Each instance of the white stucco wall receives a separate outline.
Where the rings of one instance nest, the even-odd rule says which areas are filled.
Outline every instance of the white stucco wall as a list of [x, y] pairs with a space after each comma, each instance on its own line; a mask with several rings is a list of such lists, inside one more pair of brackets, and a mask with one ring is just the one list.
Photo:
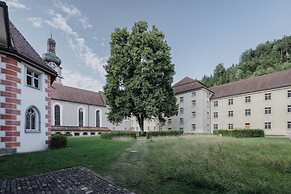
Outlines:
[[[18, 137], [21, 146], [17, 148], [17, 152], [27, 152], [43, 150], [47, 149], [48, 145], [46, 143], [47, 138], [46, 134], [47, 130], [45, 124], [47, 120], [45, 117], [46, 109], [45, 111], [46, 103], [45, 99], [47, 95], [45, 91], [45, 79], [48, 77], [45, 73], [35, 69], [27, 65], [20, 64], [22, 75], [21, 80], [21, 84], [18, 85], [21, 90], [21, 106], [20, 104], [21, 115], [18, 116], [20, 121], [20, 137]], [[40, 116], [40, 132], [31, 133], [25, 132], [25, 113], [26, 109], [31, 106], [35, 106], [39, 110]], [[37, 72], [41, 73], [39, 80], [40, 88], [39, 90], [34, 88], [32, 88], [26, 85], [26, 68], [27, 66], [31, 69]]]
[[[282, 135], [291, 134], [291, 130], [287, 128], [287, 121], [291, 121], [291, 113], [287, 113], [287, 105], [291, 105], [291, 98], [288, 98], [287, 91], [291, 89], [291, 85], [290, 87], [268, 90], [227, 97], [224, 98], [214, 99], [211, 102], [211, 127], [213, 131], [214, 124], [218, 124], [218, 129], [228, 129], [228, 124], [233, 124], [235, 128], [244, 128], [246, 123], [250, 123], [252, 128], [265, 129], [265, 122], [271, 122], [272, 129], [268, 130], [264, 130], [266, 134]], [[267, 115], [265, 113], [265, 107], [271, 107], [272, 113]], [[272, 100], [265, 100], [265, 93], [271, 93]], [[245, 96], [251, 96], [251, 103], [245, 103]], [[251, 115], [246, 117], [245, 113], [245, 109], [251, 109]], [[228, 117], [228, 111], [234, 111], [234, 117]], [[228, 99], [233, 99], [234, 105], [228, 105]], [[218, 118], [213, 118], [213, 112], [218, 112]], [[214, 101], [218, 101], [218, 107], [214, 107]]]
[[108, 107], [98, 106], [71, 102], [56, 100], [52, 100], [52, 112], [51, 110], [52, 116], [52, 125], [54, 125], [54, 107], [55, 105], [59, 105], [61, 109], [61, 117], [60, 115], [61, 122], [61, 126], [79, 126], [79, 122], [78, 111], [80, 107], [83, 107], [84, 111], [84, 127], [96, 127], [96, 110], [100, 111], [101, 120], [100, 118], [100, 127], [108, 127], [109, 129], [116, 130], [126, 130], [131, 127], [130, 126], [130, 121], [128, 120], [129, 121], [124, 120], [123, 122], [118, 125], [114, 125], [108, 121], [107, 116], [107, 114], [109, 111]]

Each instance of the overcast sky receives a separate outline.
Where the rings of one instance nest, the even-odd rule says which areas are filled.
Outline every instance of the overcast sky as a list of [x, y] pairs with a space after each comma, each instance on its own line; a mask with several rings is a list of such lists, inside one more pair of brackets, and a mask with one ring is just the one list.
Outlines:
[[238, 62], [240, 54], [248, 48], [254, 48], [259, 43], [280, 38], [291, 33], [291, 1], [287, 0], [221, 0], [217, 1], [213, 0], [108, 0], [74, 0], [69, 1], [53, 0], [4, 0], [9, 6], [9, 15], [10, 19], [41, 56], [46, 50], [46, 42], [52, 27], [53, 37], [57, 43], [57, 54], [62, 60], [64, 84], [91, 90], [102, 90], [105, 80], [103, 66], [111, 53], [109, 45], [111, 32], [117, 27], [127, 27], [129, 30], [135, 21], [146, 20], [150, 26], [154, 25], [164, 32], [168, 43], [172, 49], [171, 54], [172, 60], [175, 65], [176, 74], [174, 78], [175, 83], [186, 76], [199, 79], [205, 74], [210, 75], [217, 64], [223, 62], [226, 67]]

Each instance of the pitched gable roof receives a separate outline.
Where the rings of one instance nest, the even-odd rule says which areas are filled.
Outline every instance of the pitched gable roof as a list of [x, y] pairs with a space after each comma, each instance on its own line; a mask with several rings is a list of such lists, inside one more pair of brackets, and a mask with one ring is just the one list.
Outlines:
[[84, 104], [99, 106], [106, 106], [99, 92], [95, 92], [87, 90], [76, 88], [57, 83], [54, 83], [53, 85], [52, 96], [51, 98], [57, 100], [72, 102], [74, 102]]
[[6, 32], [8, 38], [9, 38], [7, 47], [0, 47], [0, 52], [20, 59], [22, 61], [24, 61], [32, 66], [33, 66], [38, 69], [40, 69], [53, 76], [52, 82], [54, 80], [57, 75], [57, 72], [56, 72], [45, 63], [39, 55], [29, 43], [18, 30], [9, 19], [8, 15], [8, 11], [7, 7], [5, 3], [0, 1], [1, 5], [4, 9], [5, 15], [4, 17], [6, 29], [8, 29]]
[[183, 79], [172, 86], [173, 90], [175, 94], [183, 93], [189, 91], [198, 89], [203, 88], [207, 89], [208, 91], [208, 87], [203, 84], [197, 80], [191, 79], [193, 78], [186, 77], [184, 78]]
[[282, 87], [291, 86], [291, 70], [285, 70], [287, 71], [283, 71], [270, 74], [256, 77], [233, 82], [227, 84], [216, 86], [209, 88], [210, 90], [214, 92], [214, 94], [211, 98], [218, 98], [241, 94], [259, 91], [277, 88]]

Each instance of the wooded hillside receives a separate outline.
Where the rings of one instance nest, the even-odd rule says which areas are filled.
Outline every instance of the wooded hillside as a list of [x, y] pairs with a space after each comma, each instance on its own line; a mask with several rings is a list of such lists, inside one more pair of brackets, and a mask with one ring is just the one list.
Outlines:
[[223, 84], [251, 77], [258, 76], [275, 72], [284, 70], [291, 69], [291, 36], [285, 36], [284, 38], [277, 40], [271, 41], [257, 45], [256, 49], [247, 49], [241, 54], [239, 64], [234, 64], [230, 67], [226, 68], [224, 67], [223, 63], [218, 64], [215, 69], [212, 75], [208, 76], [204, 76], [201, 81], [208, 86], [220, 85]]

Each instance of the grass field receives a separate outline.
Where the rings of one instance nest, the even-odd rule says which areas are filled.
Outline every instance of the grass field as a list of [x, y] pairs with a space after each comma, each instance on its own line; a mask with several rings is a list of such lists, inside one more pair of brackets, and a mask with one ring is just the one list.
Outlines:
[[190, 136], [155, 138], [151, 140], [142, 139], [121, 141], [115, 140], [103, 140], [99, 138], [69, 138], [69, 147], [64, 149], [34, 153], [13, 155], [0, 158], [0, 178], [8, 178], [39, 173], [77, 165], [81, 165], [89, 168], [104, 176], [118, 184], [138, 193], [236, 193], [291, 193], [291, 141], [283, 138], [252, 138], [240, 139], [198, 135], [196, 136]]
[[95, 171], [101, 173], [109, 165], [119, 157], [122, 151], [129, 147], [133, 145], [134, 141], [113, 141], [103, 140], [98, 137], [92, 137], [88, 138], [68, 138], [69, 147], [62, 149], [39, 152], [20, 154], [16, 154], [8, 156], [0, 157], [0, 179], [17, 177], [30, 175], [74, 166], [82, 166], [87, 167]]

